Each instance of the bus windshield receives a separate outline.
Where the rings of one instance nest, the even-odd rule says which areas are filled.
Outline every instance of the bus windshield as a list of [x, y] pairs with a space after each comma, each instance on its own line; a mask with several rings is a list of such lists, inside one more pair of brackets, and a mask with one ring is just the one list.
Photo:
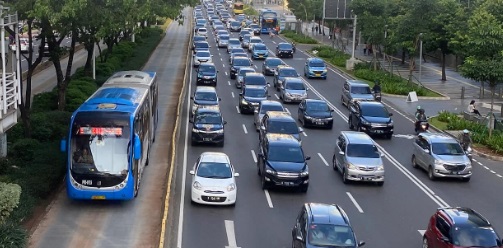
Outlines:
[[124, 175], [128, 174], [128, 160], [131, 148], [130, 145], [130, 132], [129, 117], [127, 113], [109, 112], [79, 112], [75, 117], [72, 127], [72, 134], [70, 147], [71, 157], [71, 172], [78, 174]]

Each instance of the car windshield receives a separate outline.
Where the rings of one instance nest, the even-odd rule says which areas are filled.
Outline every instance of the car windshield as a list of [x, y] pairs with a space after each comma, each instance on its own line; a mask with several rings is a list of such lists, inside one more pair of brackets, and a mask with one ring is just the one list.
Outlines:
[[242, 30], [240, 34], [243, 36], [247, 35], [248, 34], [249, 36], [250, 32], [247, 30], [243, 30], [243, 32]]
[[251, 37], [250, 35], [246, 35], [243, 37], [243, 41], [248, 42], [250, 41]]
[[246, 88], [244, 95], [247, 97], [261, 98], [266, 97], [266, 93], [265, 89], [261, 89], [249, 88], [247, 90]]
[[207, 39], [203, 36], [195, 36], [194, 38], [194, 42], [200, 41], [204, 41]]
[[220, 114], [219, 113], [209, 112], [204, 112], [196, 115], [195, 122], [197, 124], [222, 124], [222, 118]]
[[306, 108], [307, 112], [328, 112], [331, 110], [325, 102], [312, 102], [307, 104], [306, 103]]
[[216, 101], [217, 99], [216, 93], [212, 92], [196, 92], [195, 96], [195, 100], [212, 101]]
[[308, 235], [308, 240], [310, 245], [321, 247], [355, 247], [355, 243], [354, 236], [353, 232], [351, 228], [347, 226], [343, 226], [326, 224], [313, 224], [309, 226]]
[[232, 48], [231, 51], [231, 53], [245, 53], [243, 49], [241, 48]]
[[282, 43], [278, 45], [278, 48], [281, 49], [286, 50], [290, 50], [292, 49], [292, 45], [288, 43]]
[[251, 66], [251, 63], [249, 59], [234, 59], [233, 61], [233, 65], [236, 66]]
[[232, 173], [230, 165], [226, 163], [206, 162], [201, 162], [198, 167], [196, 176], [201, 177], [207, 178], [222, 179], [232, 178]]
[[464, 154], [463, 150], [459, 144], [457, 143], [432, 143], [432, 151], [434, 154], [441, 155], [462, 155]]
[[371, 94], [371, 92], [370, 87], [366, 86], [352, 86], [351, 89], [351, 93], [354, 94]]
[[210, 53], [206, 51], [198, 51], [196, 54], [197, 57], [210, 57]]
[[501, 247], [501, 242], [498, 236], [492, 228], [485, 227], [467, 226], [462, 226], [460, 227], [455, 227], [452, 231], [451, 229], [452, 235], [452, 241], [454, 245], [461, 247]]
[[268, 66], [273, 66], [284, 65], [284, 62], [282, 60], [278, 59], [268, 59], [270, 60], [266, 60], [265, 63]]
[[253, 24], [249, 26], [254, 29], [258, 28], [260, 27], [256, 24]]
[[284, 110], [283, 106], [279, 105], [262, 105], [260, 113], [263, 114], [264, 114], [268, 111], [279, 111], [283, 112]]
[[361, 108], [361, 113], [363, 116], [372, 117], [377, 117], [388, 118], [389, 116], [389, 114], [385, 107], [380, 105], [376, 105], [372, 106], [365, 106]]
[[249, 76], [245, 77], [245, 84], [248, 85], [263, 85], [263, 86], [267, 85], [267, 83], [265, 77], [261, 76]]
[[205, 28], [200, 28], [199, 27], [198, 32], [203, 32], [203, 33], [207, 32], [207, 29]]
[[211, 65], [201, 65], [198, 70], [200, 71], [198, 72], [206, 73], [210, 73], [208, 72], [215, 73], [216, 71], [216, 70], [215, 66]]
[[262, 43], [262, 40], [260, 39], [252, 39], [251, 38], [250, 43]]
[[375, 145], [367, 144], [349, 144], [347, 147], [347, 156], [350, 157], [372, 158], [378, 158], [381, 156], [380, 155], [376, 146]]
[[269, 123], [267, 132], [270, 133], [289, 134], [299, 134], [299, 129], [297, 125], [294, 121], [270, 121]]
[[247, 54], [246, 53], [236, 52], [237, 53], [233, 53], [232, 52], [231, 57], [247, 57]]
[[313, 61], [315, 62], [310, 62], [309, 65], [311, 67], [325, 67], [325, 64], [323, 62], [317, 61]]
[[206, 42], [197, 42], [199, 43], [195, 43], [195, 47], [198, 48], [209, 48], [209, 44]]
[[304, 163], [305, 161], [304, 155], [302, 150], [300, 146], [270, 146], [268, 152], [268, 160], [273, 161], [287, 162], [300, 163]]
[[219, 37], [219, 40], [225, 41], [223, 40], [229, 40], [230, 38], [230, 37], [226, 35], [222, 35]]
[[285, 86], [286, 89], [295, 90], [305, 90], [305, 87], [303, 83], [301, 82], [288, 82], [290, 83], [286, 83]]
[[280, 70], [279, 76], [286, 77], [297, 77], [298, 75], [298, 74], [295, 69], [284, 69]]
[[255, 46], [254, 44], [254, 49], [257, 50], [267, 50], [267, 47], [265, 45], [261, 44], [256, 44]]
[[229, 44], [232, 45], [240, 45], [240, 41], [239, 40], [231, 39], [230, 41], [229, 39]]
[[238, 21], [233, 21], [232, 23], [231, 21], [231, 26], [239, 26], [242, 24]]
[[249, 69], [245, 70], [239, 70], [239, 74], [240, 76], [244, 76], [247, 72], [256, 72], [252, 69]]

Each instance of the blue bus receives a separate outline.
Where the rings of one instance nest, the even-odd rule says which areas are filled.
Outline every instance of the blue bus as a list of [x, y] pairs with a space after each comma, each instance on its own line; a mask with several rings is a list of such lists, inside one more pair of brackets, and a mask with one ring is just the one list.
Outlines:
[[157, 92], [153, 92], [149, 89], [155, 84], [155, 73], [147, 73], [148, 77], [144, 78], [137, 78], [136, 82], [131, 81], [119, 83], [113, 81], [124, 77], [113, 78], [121, 73], [114, 75], [72, 114], [68, 137], [61, 142], [61, 150], [67, 152], [67, 174], [66, 178], [67, 192], [70, 199], [107, 200], [129, 200], [137, 196], [141, 181], [141, 176], [145, 167], [148, 163], [150, 148], [152, 144], [157, 120], [157, 103], [151, 99], [157, 100]]
[[268, 9], [263, 9], [259, 10], [259, 21], [261, 29], [261, 33], [264, 34], [268, 34], [270, 29], [274, 29], [277, 27], [278, 23], [277, 13], [275, 11]]

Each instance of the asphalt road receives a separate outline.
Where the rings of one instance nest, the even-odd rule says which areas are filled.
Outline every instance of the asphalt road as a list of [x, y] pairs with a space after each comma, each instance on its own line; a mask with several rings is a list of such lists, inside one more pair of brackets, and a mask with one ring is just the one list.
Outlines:
[[[165, 247], [189, 248], [204, 247], [220, 248], [225, 247], [255, 248], [260, 247], [291, 247], [291, 229], [301, 207], [304, 202], [336, 203], [342, 206], [348, 214], [359, 240], [367, 241], [365, 247], [385, 248], [421, 246], [421, 233], [426, 228], [428, 220], [438, 207], [455, 206], [472, 207], [491, 220], [496, 229], [503, 230], [503, 223], [500, 217], [500, 207], [503, 201], [496, 193], [503, 189], [501, 170], [497, 164], [475, 157], [473, 178], [469, 183], [453, 180], [429, 181], [426, 172], [411, 167], [413, 124], [410, 118], [388, 105], [395, 124], [395, 136], [390, 140], [375, 138], [385, 156], [386, 181], [383, 187], [356, 183], [348, 185], [343, 184], [339, 173], [332, 170], [331, 163], [336, 139], [341, 130], [349, 130], [347, 122], [348, 111], [339, 101], [345, 76], [329, 70], [327, 80], [303, 79], [309, 88], [308, 97], [326, 99], [334, 110], [334, 130], [305, 129], [302, 145], [306, 154], [312, 158], [309, 162], [310, 186], [306, 194], [281, 190], [262, 191], [257, 173], [255, 153], [258, 149], [258, 136], [253, 127], [253, 115], [242, 115], [237, 112], [239, 90], [235, 88], [234, 81], [230, 79], [227, 50], [217, 48], [213, 34], [209, 34], [210, 52], [214, 55], [213, 59], [219, 71], [217, 91], [221, 100], [220, 107], [224, 118], [228, 123], [225, 128], [225, 147], [190, 146], [190, 127], [188, 123], [189, 97], [195, 87], [195, 73], [190, 74], [185, 100], [178, 146], [174, 203], [179, 204], [178, 219], [173, 217], [170, 227], [174, 229]], [[238, 199], [235, 207], [213, 207], [190, 204], [191, 176], [188, 172], [193, 166], [198, 156], [204, 151], [219, 151], [227, 153], [240, 176], [237, 180]], [[293, 59], [283, 59], [286, 63], [294, 67], [302, 75], [304, 63], [309, 56], [299, 49]], [[281, 38], [270, 39], [267, 35], [261, 35], [265, 43], [272, 52]], [[297, 119], [298, 104], [286, 104], [287, 110]], [[277, 100], [277, 91], [269, 88], [270, 99]], [[262, 61], [254, 61], [255, 70], [261, 71]], [[232, 33], [231, 37], [237, 37], [239, 33]], [[272, 76], [267, 79], [272, 85]]]
[[57, 198], [50, 207], [45, 217], [30, 238], [30, 247], [45, 247], [49, 248], [66, 247], [154, 247], [158, 246], [167, 176], [169, 170], [168, 155], [173, 128], [177, 101], [183, 79], [186, 61], [186, 51], [190, 33], [186, 27], [174, 25], [170, 25], [166, 35], [157, 48], [144, 68], [145, 71], [157, 71], [159, 86], [159, 126], [150, 159], [150, 164], [146, 169], [142, 179], [142, 185], [138, 197], [132, 201], [122, 202], [93, 202], [73, 201], [68, 199], [64, 190], [58, 194]]

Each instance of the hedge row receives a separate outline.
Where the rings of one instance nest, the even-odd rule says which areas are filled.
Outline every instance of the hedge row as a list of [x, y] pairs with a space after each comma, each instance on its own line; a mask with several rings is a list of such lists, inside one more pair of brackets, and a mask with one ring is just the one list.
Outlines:
[[296, 43], [305, 44], [316, 44], [319, 42], [314, 39], [310, 37], [303, 34], [298, 34], [294, 31], [290, 30], [285, 30], [281, 32], [282, 35], [292, 40]]
[[491, 138], [489, 136], [489, 132], [488, 128], [484, 125], [479, 124], [471, 121], [466, 120], [456, 115], [456, 114], [445, 111], [439, 112], [437, 120], [447, 123], [447, 130], [462, 130], [467, 129], [471, 131], [471, 135], [473, 142], [481, 144], [486, 146], [494, 151], [499, 154], [503, 154], [503, 132], [499, 130], [493, 130]]
[[139, 70], [146, 62], [150, 55], [162, 38], [163, 31], [158, 28], [145, 28], [136, 38], [136, 43], [123, 41], [115, 46], [112, 53], [106, 62], [96, 62], [96, 80], [84, 75], [83, 68], [79, 68], [72, 77], [67, 90], [67, 99], [65, 111], [57, 111], [57, 93], [56, 89], [52, 91], [39, 94], [34, 97], [31, 122], [32, 130], [32, 136], [29, 140], [23, 137], [24, 128], [21, 122], [16, 125], [8, 131], [9, 145], [9, 150], [7, 159], [0, 160], [0, 181], [18, 184], [22, 188], [19, 204], [3, 224], [0, 224], [0, 247], [25, 247], [27, 235], [21, 225], [32, 213], [34, 208], [42, 199], [46, 198], [60, 186], [64, 175], [66, 166], [64, 155], [59, 150], [60, 139], [66, 135], [71, 114], [77, 108], [107, 80], [115, 71], [128, 70]]
[[319, 57], [324, 59], [328, 62], [336, 66], [341, 67], [345, 67], [346, 63], [346, 62], [350, 57], [351, 56], [341, 51], [325, 45], [313, 47], [310, 52], [312, 53]]

